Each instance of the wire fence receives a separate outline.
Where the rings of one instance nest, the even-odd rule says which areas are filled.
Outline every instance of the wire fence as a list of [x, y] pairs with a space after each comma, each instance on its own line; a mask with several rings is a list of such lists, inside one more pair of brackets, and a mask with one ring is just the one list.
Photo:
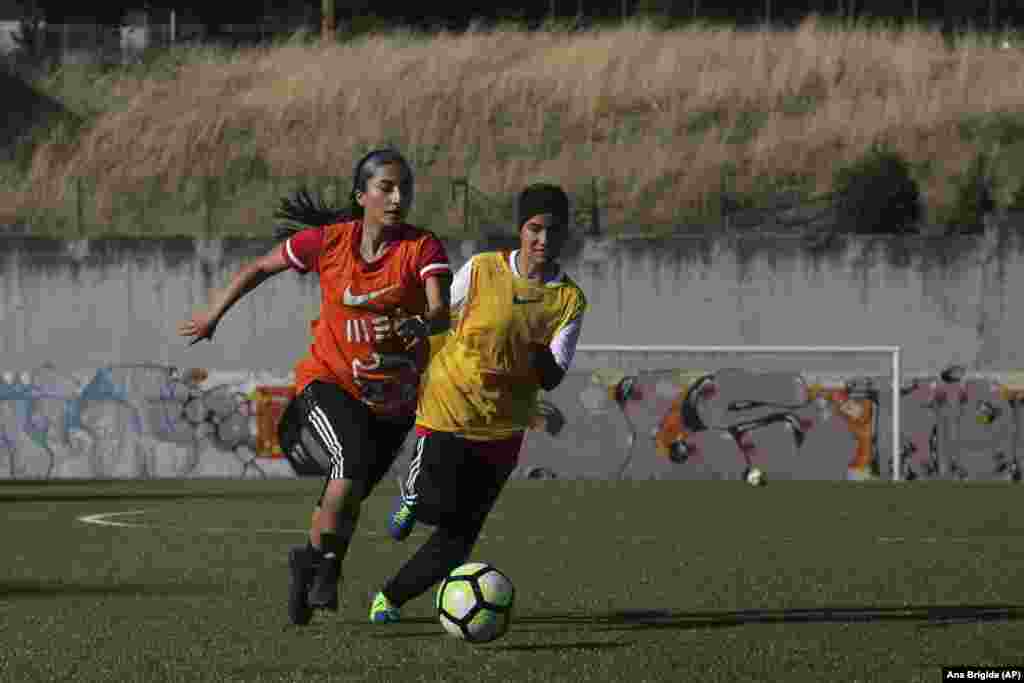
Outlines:
[[[351, 179], [340, 176], [284, 176], [242, 173], [236, 171], [222, 175], [195, 175], [170, 188], [157, 178], [148, 179], [131, 191], [99, 190], [96, 177], [68, 177], [58, 197], [43, 197], [27, 186], [5, 193], [0, 187], [0, 235], [25, 234], [62, 239], [113, 237], [157, 238], [183, 236], [205, 239], [224, 237], [257, 238], [271, 236], [280, 199], [300, 189], [310, 190], [338, 209], [350, 207]], [[840, 191], [814, 195], [800, 188], [774, 190], [754, 195], [739, 195], [725, 182], [719, 191], [703, 199], [703, 214], [675, 215], [671, 221], [655, 220], [641, 212], [652, 204], [647, 196], [629, 196], [630, 188], [593, 175], [565, 188], [571, 199], [570, 229], [576, 237], [626, 239], [733, 235], [805, 240], [810, 246], [828, 249], [837, 246], [836, 237], [846, 234], [943, 236], [984, 233], [987, 220], [1002, 212], [1019, 216], [1024, 206], [993, 207], [972, 224], [922, 220], [897, 231], [868, 212], [854, 216]], [[445, 238], [474, 240], [510, 237], [516, 235], [515, 192], [488, 192], [474, 183], [471, 175], [438, 178], [435, 174], [418, 192], [408, 220]], [[686, 198], [669, 195], [667, 200], [683, 205]]]
[[[57, 202], [23, 194], [14, 207], [0, 212], [0, 223], [11, 222], [2, 215], [14, 215], [13, 224], [1, 230], [50, 236], [82, 238], [118, 235], [145, 237], [188, 235], [204, 238], [269, 234], [279, 198], [305, 187], [340, 209], [349, 206], [350, 179], [339, 177], [267, 177], [252, 182], [218, 176], [192, 176], [170, 190], [155, 178], [133, 192], [99, 193], [94, 177], [69, 177]], [[664, 236], [710, 231], [802, 234], [820, 231], [835, 225], [835, 209], [830, 195], [811, 197], [797, 191], [784, 191], [756, 199], [738, 197], [726, 191], [713, 199], [706, 215], [691, 216], [668, 223], [655, 223], [639, 213], [645, 203], [614, 194], [603, 178], [593, 177], [566, 188], [571, 198], [570, 226], [575, 235], [590, 237]], [[483, 190], [465, 175], [432, 182], [430, 193], [418, 192], [409, 221], [443, 235], [470, 239], [510, 233], [516, 221], [515, 193], [499, 194]]]
[[[349, 204], [350, 180], [340, 177], [271, 177], [244, 185], [216, 176], [197, 176], [189, 179], [173, 190], [168, 190], [155, 180], [135, 192], [125, 192], [100, 198], [94, 178], [73, 176], [67, 180], [56, 203], [42, 200], [27, 191], [8, 213], [14, 215], [13, 225], [7, 226], [6, 231], [81, 238], [106, 235], [156, 236], [174, 234], [185, 234], [208, 238], [224, 235], [268, 233], [278, 199], [303, 187], [317, 194], [334, 206], [345, 209]], [[514, 195], [502, 196], [482, 190], [466, 175], [434, 183], [434, 193], [424, 196], [418, 192], [411, 221], [440, 233], [474, 238], [507, 231], [515, 224]], [[588, 235], [602, 234], [602, 198], [599, 179], [595, 178], [581, 192], [573, 193], [571, 224], [574, 231]]]

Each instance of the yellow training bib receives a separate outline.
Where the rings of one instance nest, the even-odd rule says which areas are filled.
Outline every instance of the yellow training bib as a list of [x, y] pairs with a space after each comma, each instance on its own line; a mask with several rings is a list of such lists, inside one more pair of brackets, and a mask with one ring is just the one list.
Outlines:
[[474, 440], [495, 440], [511, 437], [528, 429], [540, 389], [538, 379], [529, 359], [529, 342], [548, 346], [560, 330], [586, 310], [586, 300], [581, 289], [567, 276], [545, 284], [516, 276], [510, 267], [508, 252], [478, 254], [472, 261], [470, 286], [459, 317], [452, 331], [442, 342], [432, 343], [433, 357], [423, 378], [416, 422], [429, 429], [457, 433]]

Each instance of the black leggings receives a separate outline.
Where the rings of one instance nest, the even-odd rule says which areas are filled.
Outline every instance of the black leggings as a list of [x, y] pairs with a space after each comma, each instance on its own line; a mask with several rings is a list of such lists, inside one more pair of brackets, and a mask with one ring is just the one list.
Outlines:
[[383, 593], [395, 606], [400, 606], [426, 592], [454, 569], [467, 561], [488, 515], [516, 465], [514, 461], [489, 462], [477, 452], [482, 445], [451, 434], [436, 432], [418, 438], [409, 479], [409, 493], [416, 497], [416, 517], [418, 521], [437, 527], [431, 536], [384, 587]]

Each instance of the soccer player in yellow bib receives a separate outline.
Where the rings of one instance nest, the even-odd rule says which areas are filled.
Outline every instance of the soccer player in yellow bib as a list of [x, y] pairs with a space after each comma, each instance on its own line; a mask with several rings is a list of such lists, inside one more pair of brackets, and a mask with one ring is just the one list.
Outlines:
[[539, 184], [527, 187], [517, 198], [520, 249], [509, 252], [478, 253], [457, 272], [451, 287], [452, 330], [429, 364], [422, 380], [416, 419], [416, 448], [403, 489], [390, 520], [390, 534], [397, 540], [406, 539], [417, 520], [436, 527], [431, 536], [375, 597], [369, 616], [372, 623], [398, 622], [402, 605], [427, 591], [468, 558], [488, 514], [517, 463], [523, 439], [535, 410], [540, 389], [551, 391], [560, 384], [572, 362], [587, 302], [581, 288], [562, 271], [557, 259], [568, 238], [569, 200], [558, 186]]

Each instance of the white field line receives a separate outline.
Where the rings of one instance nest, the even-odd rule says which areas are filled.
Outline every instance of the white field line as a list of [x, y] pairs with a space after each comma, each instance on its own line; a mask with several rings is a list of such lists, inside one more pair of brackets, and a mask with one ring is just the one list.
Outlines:
[[[221, 533], [283, 534], [290, 535], [309, 534], [309, 529], [282, 529], [260, 528], [224, 527], [201, 527], [195, 528], [178, 525], [135, 522], [116, 521], [110, 518], [145, 514], [151, 510], [136, 510], [101, 513], [82, 516], [75, 518], [81, 523], [112, 527], [129, 528], [158, 528], [171, 529], [186, 532]], [[383, 537], [387, 534], [371, 531], [359, 531], [362, 535]]]
[[[184, 532], [222, 533], [284, 534], [291, 535], [308, 534], [308, 529], [283, 529], [220, 527], [202, 527], [194, 528], [177, 525], [166, 525], [137, 522], [117, 521], [111, 518], [139, 515], [152, 511], [142, 510], [133, 510], [92, 514], [75, 518], [81, 523], [101, 526], [125, 528], [161, 528], [172, 529]], [[958, 544], [999, 540], [1003, 538], [983, 537], [975, 539], [968, 537], [934, 537], [879, 536], [866, 539], [881, 544], [908, 544], [915, 543], [932, 544], [949, 543]], [[781, 536], [761, 536], [758, 540], [763, 543], [790, 543], [807, 542], [813, 539], [803, 539]], [[520, 541], [531, 543], [560, 540], [564, 542], [566, 539], [553, 536], [541, 536], [532, 535], [515, 537]], [[622, 540], [629, 540], [635, 542], [664, 542], [664, 537], [649, 535], [634, 535]], [[361, 535], [373, 537], [387, 537], [387, 533], [371, 531], [358, 531]], [[507, 540], [504, 536], [486, 536], [482, 533], [479, 538], [500, 541]], [[416, 535], [427, 536], [428, 532], [421, 531]]]

